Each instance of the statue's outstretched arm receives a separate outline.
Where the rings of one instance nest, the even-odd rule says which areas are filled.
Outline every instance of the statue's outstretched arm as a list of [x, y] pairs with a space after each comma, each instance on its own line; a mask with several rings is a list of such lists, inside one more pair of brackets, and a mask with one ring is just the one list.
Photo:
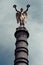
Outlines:
[[31, 6], [28, 4], [26, 7], [28, 8], [23, 12], [27, 12], [29, 7]]
[[13, 4], [13, 9], [14, 7], [16, 11], [19, 12], [16, 7], [18, 6], [14, 5]]

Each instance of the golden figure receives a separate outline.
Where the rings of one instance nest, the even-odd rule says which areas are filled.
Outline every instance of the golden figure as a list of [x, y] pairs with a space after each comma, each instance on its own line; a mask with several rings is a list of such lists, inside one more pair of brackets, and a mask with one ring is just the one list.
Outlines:
[[29, 7], [30, 7], [29, 3], [27, 6], [27, 8], [24, 12], [22, 7], [19, 12], [16, 7], [18, 6], [14, 5], [13, 6], [15, 9], [17, 13], [16, 14], [17, 23], [21, 22], [20, 23], [20, 27], [21, 26], [23, 25], [24, 27], [24, 23], [27, 16], [27, 12]]

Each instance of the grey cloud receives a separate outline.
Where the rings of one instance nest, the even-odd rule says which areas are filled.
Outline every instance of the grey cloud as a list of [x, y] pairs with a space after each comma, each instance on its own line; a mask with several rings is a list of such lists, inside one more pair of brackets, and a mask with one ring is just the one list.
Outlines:
[[[30, 65], [43, 65], [43, 49], [42, 51], [43, 45], [43, 40], [42, 42], [43, 38], [43, 24], [41, 24], [33, 22], [31, 27], [29, 26], [31, 28], [31, 32], [29, 29], [30, 33], [30, 35], [29, 48], [30, 52], [29, 53]], [[33, 23], [34, 23], [34, 24], [33, 25]], [[32, 27], [33, 27], [33, 28], [32, 29]], [[42, 30], [41, 31], [41, 29], [42, 29]], [[38, 31], [37, 32], [37, 30], [38, 30]], [[40, 62], [39, 63], [39, 61], [40, 61]]]
[[42, 10], [43, 11], [42, 5], [43, 7], [42, 3], [43, 1], [41, 0], [31, 0], [30, 3], [31, 7], [30, 8], [30, 14], [33, 20], [37, 20], [38, 22], [42, 22], [43, 24], [43, 16], [42, 18], [43, 14]]
[[[30, 51], [29, 55], [30, 53], [29, 58], [30, 63], [28, 64], [33, 65], [43, 65], [43, 49], [42, 51], [43, 47], [43, 24], [41, 23], [43, 20], [43, 2], [42, 4], [43, 1], [41, 0], [28, 0], [30, 1], [26, 0], [28, 1], [24, 0], [26, 1], [22, 0], [13, 0], [15, 1], [11, 0], [13, 1], [8, 0], [10, 1], [6, 0], [0, 0], [0, 52], [1, 50], [0, 54], [0, 58], [1, 62], [0, 60], [0, 65], [11, 65], [15, 62], [13, 62], [14, 60], [14, 56], [13, 52], [14, 54], [15, 44], [15, 40], [14, 33], [17, 26], [16, 20], [15, 17], [15, 13], [16, 13], [12, 6], [14, 5], [12, 4], [17, 4], [18, 8], [23, 7], [25, 10], [27, 3], [28, 2], [31, 6], [28, 13], [30, 14], [28, 18], [31, 18], [27, 20], [29, 22], [26, 23], [26, 27], [30, 33], [30, 36], [28, 40], [29, 44], [29, 51]], [[39, 22], [40, 20], [40, 24]]]

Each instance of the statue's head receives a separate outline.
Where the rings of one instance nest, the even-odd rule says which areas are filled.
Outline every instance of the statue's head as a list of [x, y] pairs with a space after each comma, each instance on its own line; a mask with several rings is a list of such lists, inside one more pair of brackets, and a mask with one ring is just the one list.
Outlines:
[[20, 10], [22, 13], [23, 9], [23, 8], [21, 8]]

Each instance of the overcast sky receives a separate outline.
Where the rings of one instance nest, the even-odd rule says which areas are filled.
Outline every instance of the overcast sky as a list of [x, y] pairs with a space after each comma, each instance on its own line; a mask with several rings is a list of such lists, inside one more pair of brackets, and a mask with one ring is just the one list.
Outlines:
[[30, 6], [28, 13], [28, 17], [26, 25], [25, 25], [28, 30], [30, 34], [30, 37], [28, 39], [29, 47], [28, 45], [29, 53], [29, 65], [43, 65], [43, 0], [0, 0], [0, 65], [14, 65], [14, 53], [16, 38], [15, 40], [14, 34], [16, 30], [16, 29], [18, 26], [18, 24], [17, 24], [15, 15], [16, 13], [15, 9], [13, 7], [14, 4], [16, 4], [18, 9], [21, 9], [19, 8], [23, 7], [25, 11], [26, 7], [26, 6], [29, 2]]

